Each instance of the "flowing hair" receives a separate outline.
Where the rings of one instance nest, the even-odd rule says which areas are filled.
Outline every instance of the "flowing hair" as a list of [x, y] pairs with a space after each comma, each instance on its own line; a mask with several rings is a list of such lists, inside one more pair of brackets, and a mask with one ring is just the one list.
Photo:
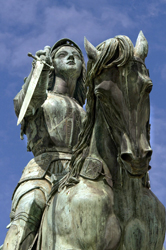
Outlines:
[[83, 123], [83, 128], [79, 136], [78, 143], [73, 149], [73, 153], [70, 164], [70, 170], [68, 174], [64, 177], [59, 187], [60, 191], [64, 186], [70, 186], [75, 184], [79, 182], [78, 177], [86, 157], [87, 157], [89, 149], [92, 133], [95, 121], [95, 112], [96, 98], [94, 92], [94, 78], [101, 73], [102, 70], [106, 68], [110, 68], [114, 66], [121, 67], [125, 65], [129, 60], [133, 58], [134, 53], [134, 49], [133, 45], [131, 41], [128, 37], [119, 35], [114, 38], [104, 41], [95, 48], [101, 53], [95, 63], [91, 60], [88, 61], [87, 70], [87, 77], [86, 82], [87, 94], [86, 115], [85, 119]]

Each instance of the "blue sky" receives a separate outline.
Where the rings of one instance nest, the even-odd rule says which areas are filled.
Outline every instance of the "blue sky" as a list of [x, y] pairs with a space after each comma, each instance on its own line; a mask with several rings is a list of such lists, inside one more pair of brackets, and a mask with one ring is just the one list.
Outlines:
[[0, 236], [0, 245], [2, 244], [6, 234], [6, 226], [9, 222], [9, 217], [12, 193], [21, 175], [23, 169], [31, 158], [33, 157], [31, 153], [26, 152], [26, 139], [22, 142], [19, 137], [20, 127], [16, 127], [17, 119], [14, 112], [13, 103], [13, 99], [20, 89], [23, 84], [23, 79], [30, 73], [32, 59], [27, 56], [28, 51], [35, 54], [38, 49], [43, 49], [46, 44], [51, 46], [58, 40], [67, 37], [75, 41], [81, 48], [86, 59], [83, 43], [84, 35], [95, 46], [107, 39], [119, 35], [127, 35], [132, 41], [134, 45], [137, 37], [140, 30], [142, 30], [149, 43], [149, 52], [146, 62], [147, 67], [154, 85], [151, 94], [151, 145], [153, 150], [153, 154], [151, 164], [150, 177], [152, 190], [166, 207], [166, 105], [166, 101], [165, 97], [166, 93], [166, 0], [150, 1], [144, 0], [125, 0], [76, 0], [48, 0], [8, 0], [1, 1], [0, 16], [0, 53], [1, 57], [0, 62], [0, 88], [1, 94], [0, 103], [1, 107], [0, 112], [0, 140], [1, 144], [0, 151]]

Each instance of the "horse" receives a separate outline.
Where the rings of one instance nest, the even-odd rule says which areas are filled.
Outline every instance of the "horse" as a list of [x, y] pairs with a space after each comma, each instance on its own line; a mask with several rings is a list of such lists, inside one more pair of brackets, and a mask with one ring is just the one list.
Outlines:
[[[165, 234], [165, 208], [151, 190], [148, 172], [150, 168], [149, 163], [151, 159], [152, 151], [150, 144], [150, 125], [149, 121], [150, 111], [149, 95], [152, 88], [152, 82], [144, 62], [148, 52], [148, 43], [141, 30], [138, 36], [135, 47], [127, 36], [117, 36], [101, 43], [95, 48], [85, 37], [85, 48], [89, 59], [87, 67], [87, 103], [86, 107], [87, 113], [80, 136], [71, 161], [70, 171], [60, 182], [52, 187], [52, 193], [47, 204], [42, 220], [36, 250], [42, 250], [48, 249], [55, 250], [158, 250], [162, 250]], [[55, 192], [59, 186], [59, 192]]]

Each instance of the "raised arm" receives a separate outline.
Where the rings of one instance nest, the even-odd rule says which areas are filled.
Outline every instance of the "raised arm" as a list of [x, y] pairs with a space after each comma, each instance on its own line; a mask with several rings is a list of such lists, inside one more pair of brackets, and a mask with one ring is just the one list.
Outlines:
[[[29, 105], [27, 110], [25, 116], [26, 117], [34, 115], [37, 109], [43, 104], [47, 97], [47, 92], [46, 92], [48, 87], [49, 75], [50, 68], [46, 65], [44, 65], [42, 72], [39, 79], [36, 87]], [[35, 66], [35, 62], [34, 60], [32, 64], [32, 68], [31, 72], [28, 77], [24, 79], [24, 85], [23, 85], [21, 90], [16, 96], [14, 99], [14, 107], [16, 115], [19, 116], [20, 110], [24, 100], [28, 87], [32, 78], [33, 73]], [[50, 47], [48, 46], [47, 46], [43, 49], [45, 50], [40, 50], [36, 52], [36, 56], [37, 56], [42, 60], [44, 60], [47, 64], [51, 65]]]

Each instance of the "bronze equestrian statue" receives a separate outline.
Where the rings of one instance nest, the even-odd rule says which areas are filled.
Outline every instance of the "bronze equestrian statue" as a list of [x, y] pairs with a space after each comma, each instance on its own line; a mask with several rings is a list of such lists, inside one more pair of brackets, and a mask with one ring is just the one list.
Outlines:
[[[17, 208], [21, 209], [19, 204], [26, 204], [24, 197], [32, 192], [40, 192], [41, 197], [46, 197], [35, 205], [43, 204], [38, 221], [43, 213], [42, 219], [31, 239], [31, 245], [26, 248], [26, 243], [32, 234], [27, 235], [27, 239], [17, 248], [18, 243], [5, 240], [4, 249], [14, 249], [13, 247], [7, 248], [7, 243], [17, 249], [54, 250], [162, 250], [165, 236], [165, 208], [150, 189], [150, 184], [148, 172], [150, 168], [149, 163], [151, 159], [152, 151], [150, 144], [150, 102], [149, 97], [152, 87], [152, 82], [145, 64], [145, 59], [148, 52], [148, 44], [142, 32], [139, 32], [135, 48], [129, 38], [121, 35], [103, 42], [95, 48], [92, 44], [85, 39], [85, 47], [88, 57], [86, 86], [87, 92], [86, 117], [82, 121], [82, 128], [77, 145], [73, 148], [71, 160], [67, 159], [68, 168], [66, 171], [66, 159], [56, 158], [57, 150], [50, 154], [50, 160], [46, 168], [45, 157], [40, 158], [41, 165], [38, 171], [42, 168], [43, 179], [37, 180], [27, 180], [23, 181], [24, 173], [21, 182], [15, 192], [14, 197], [21, 197], [16, 201], [14, 218], [11, 222], [12, 236], [9, 229], [9, 236], [14, 238], [14, 232], [16, 235], [17, 216]], [[51, 138], [53, 132], [53, 138], [61, 134], [54, 134], [56, 126], [49, 129], [54, 120], [53, 113], [50, 108], [49, 114], [44, 116], [48, 134]], [[36, 181], [42, 181], [41, 186], [37, 185], [25, 194], [22, 190], [18, 191], [20, 187]], [[63, 168], [65, 173], [58, 178], [59, 172], [54, 169], [59, 169], [56, 165], [60, 160], [65, 162]], [[23, 131], [32, 135], [36, 131], [23, 124]], [[44, 103], [40, 104], [45, 115], [47, 110], [44, 109], [45, 102], [53, 103], [48, 95]], [[34, 177], [35, 172], [31, 175], [31, 169], [29, 166], [24, 170], [27, 175]], [[32, 173], [34, 167], [38, 178], [37, 166], [32, 163]], [[43, 185], [47, 181], [48, 187], [43, 190]], [[39, 126], [42, 134], [43, 126]], [[22, 219], [18, 212], [20, 223]], [[51, 187], [49, 180], [53, 181]], [[30, 212], [30, 217], [28, 223], [32, 219]], [[35, 125], [40, 124], [35, 120]], [[47, 121], [52, 118], [51, 123]], [[50, 63], [51, 59], [46, 61]]]

